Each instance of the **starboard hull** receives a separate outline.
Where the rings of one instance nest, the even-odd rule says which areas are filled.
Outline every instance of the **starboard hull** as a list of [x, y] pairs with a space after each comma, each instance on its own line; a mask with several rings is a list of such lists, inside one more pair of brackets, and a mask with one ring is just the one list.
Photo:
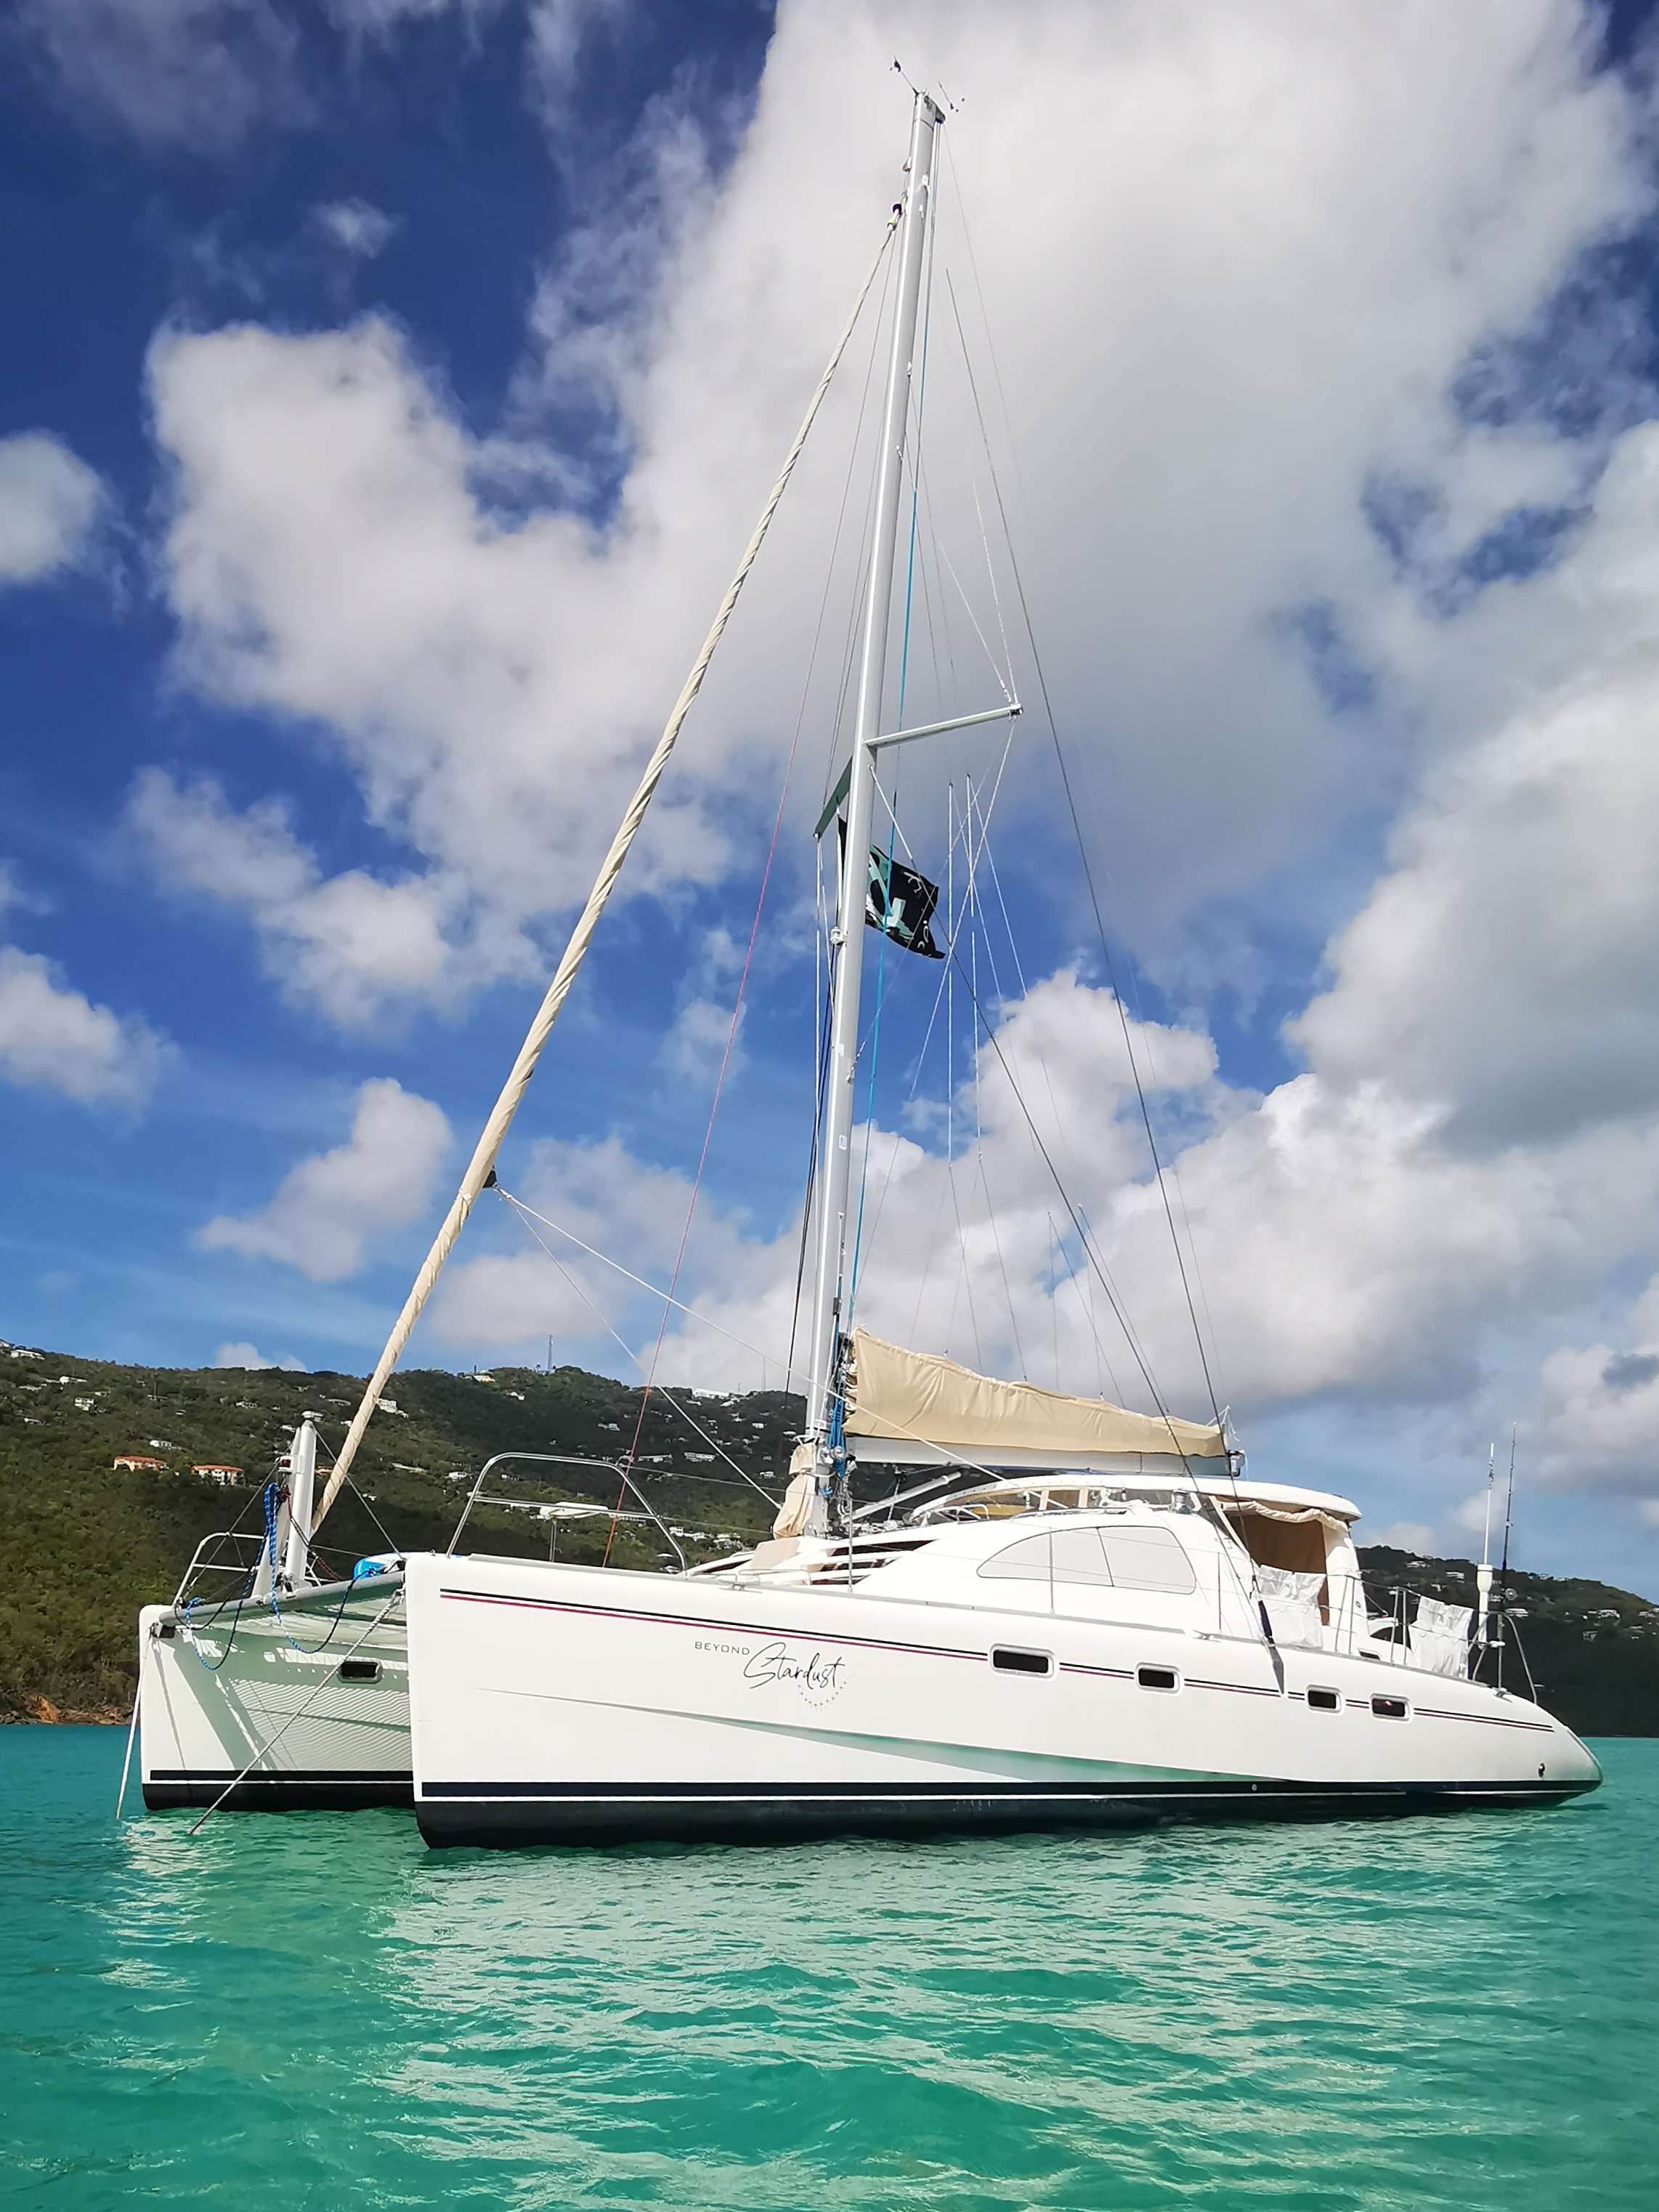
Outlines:
[[[1261, 1643], [1030, 1613], [916, 1604], [848, 1590], [758, 1589], [497, 1560], [432, 1557], [408, 1561], [415, 1812], [428, 1844], [795, 1839], [837, 1832], [892, 1834], [1406, 1814], [1554, 1802], [1597, 1786], [1600, 1771], [1577, 1739], [1535, 1705], [1477, 1685], [1311, 1650], [1271, 1655]], [[1047, 1660], [1042, 1675], [1000, 1670], [994, 1655], [1008, 1648]], [[1310, 1708], [1307, 1689], [1330, 1685], [1342, 1702], [1332, 1711]], [[1380, 1689], [1406, 1710], [1397, 1718], [1373, 1710]]]

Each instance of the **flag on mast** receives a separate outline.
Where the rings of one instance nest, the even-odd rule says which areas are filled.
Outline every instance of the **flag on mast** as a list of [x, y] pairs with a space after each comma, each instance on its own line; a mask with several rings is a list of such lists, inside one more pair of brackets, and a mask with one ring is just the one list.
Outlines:
[[[870, 848], [866, 904], [866, 921], [902, 949], [931, 959], [942, 959], [945, 954], [933, 938], [930, 925], [940, 896], [939, 886], [877, 848]], [[842, 852], [845, 847], [845, 820], [838, 825]]]

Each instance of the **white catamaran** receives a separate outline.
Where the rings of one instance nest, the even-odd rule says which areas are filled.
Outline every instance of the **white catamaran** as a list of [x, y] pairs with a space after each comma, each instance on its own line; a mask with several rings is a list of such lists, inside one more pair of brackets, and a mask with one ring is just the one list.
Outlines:
[[[410, 1802], [429, 1844], [736, 1836], [1435, 1808], [1556, 1801], [1596, 1787], [1600, 1770], [1578, 1739], [1533, 1701], [1480, 1674], [1492, 1650], [1490, 1568], [1481, 1570], [1480, 1613], [1423, 1599], [1413, 1625], [1370, 1614], [1353, 1545], [1358, 1508], [1340, 1495], [1254, 1480], [1218, 1418], [1198, 1423], [986, 1376], [853, 1327], [847, 1305], [854, 1097], [877, 763], [885, 750], [1018, 711], [1018, 705], [890, 732], [881, 726], [906, 444], [941, 110], [917, 97], [903, 191], [883, 244], [898, 261], [841, 864], [816, 1210], [807, 1425], [771, 1540], [712, 1565], [661, 1574], [501, 1557], [455, 1542], [447, 1553], [386, 1553], [334, 1576], [318, 1567], [315, 1539], [418, 1315], [482, 1190], [848, 339], [849, 321], [446, 1218], [313, 1507], [316, 1425], [303, 1419], [252, 1561], [231, 1562], [228, 1593], [194, 1562], [175, 1601], [141, 1617], [139, 1726], [145, 1803], [231, 1807]], [[914, 1471], [893, 1498], [855, 1507], [852, 1478], [882, 1468]]]

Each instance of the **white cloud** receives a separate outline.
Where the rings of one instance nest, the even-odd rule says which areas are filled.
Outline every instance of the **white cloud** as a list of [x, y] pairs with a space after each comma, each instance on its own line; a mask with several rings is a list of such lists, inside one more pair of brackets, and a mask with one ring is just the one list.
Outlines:
[[297, 76], [297, 34], [270, 0], [20, 0], [15, 23], [63, 97], [77, 111], [100, 121], [113, 122], [150, 146], [177, 143], [198, 152], [219, 152], [240, 138], [257, 117], [296, 119], [307, 111]]
[[48, 959], [9, 946], [0, 946], [0, 1079], [21, 1087], [54, 1092], [81, 1103], [141, 1107], [153, 1091], [170, 1050], [165, 1040], [137, 1017], [124, 1017], [94, 1003], [68, 983]]
[[688, 1001], [679, 1010], [660, 1049], [663, 1066], [672, 1075], [700, 1090], [715, 1081], [730, 1046], [733, 1070], [741, 1057], [740, 1042], [732, 1037], [732, 1007], [713, 1000], [698, 999]]
[[[608, 1368], [630, 1366], [594, 1310], [627, 1338], [634, 1317], [648, 1308], [652, 1335], [662, 1309], [615, 1273], [539, 1223], [532, 1235], [518, 1221], [491, 1232], [486, 1221], [478, 1227], [499, 1249], [452, 1261], [428, 1309], [427, 1325], [445, 1345], [524, 1347], [551, 1332], [592, 1349]], [[545, 1139], [536, 1144], [514, 1194], [544, 1216], [643, 1279], [667, 1285], [692, 1194], [689, 1176], [641, 1161], [615, 1136], [591, 1143]], [[771, 1255], [746, 1243], [741, 1224], [705, 1198], [699, 1209], [695, 1279], [720, 1273], [732, 1291], [767, 1279]], [[536, 1243], [538, 1235], [557, 1256], [556, 1266]]]
[[384, 250], [399, 226], [397, 219], [359, 198], [351, 198], [319, 204], [313, 210], [313, 220], [330, 239], [347, 254], [366, 261], [374, 258]]
[[743, 951], [727, 929], [718, 926], [707, 930], [683, 980], [681, 1002], [659, 1050], [660, 1063], [671, 1076], [701, 1091], [714, 1085], [725, 1063], [728, 1080], [737, 1076], [743, 1065], [742, 1032], [746, 1008], [739, 1010], [734, 1028], [734, 1001], [738, 980], [743, 967]]
[[[327, 886], [284, 817], [151, 786], [187, 883], [216, 874], [174, 817], [224, 843], [276, 973], [343, 1019], [381, 1004], [453, 999], [521, 958], [524, 926], [578, 896], [799, 410], [890, 197], [902, 105], [871, 99], [893, 46], [958, 93], [940, 258], [963, 266], [955, 216], [967, 204], [1019, 454], [1017, 526], [1084, 803], [1135, 951], [1168, 974], [1194, 972], [1193, 947], [1228, 939], [1238, 969], [1328, 938], [1328, 975], [1288, 1033], [1304, 1065], [1262, 1098], [1224, 1083], [1198, 1018], [1146, 1039], [1230, 1394], [1245, 1422], [1322, 1399], [1365, 1416], [1437, 1406], [1470, 1425], [1541, 1351], [1553, 1480], [1649, 1481], [1643, 1322], [1613, 1327], [1613, 1274], [1658, 1267], [1659, 1115], [1652, 653], [1659, 434], [1630, 422], [1631, 372], [1609, 354], [1583, 434], [1556, 434], [1548, 306], [1580, 252], [1650, 211], [1646, 94], [1588, 63], [1587, 16], [1559, 0], [1376, 11], [1159, 3], [831, 6], [782, 9], [752, 123], [724, 176], [674, 106], [649, 117], [622, 188], [591, 204], [541, 285], [520, 403], [589, 410], [597, 466], [473, 432], [389, 322], [298, 338], [252, 326], [159, 339], [150, 363], [157, 436], [176, 473], [165, 562], [188, 681], [322, 735], [358, 780], [366, 815], [419, 869], [349, 893], [388, 923], [317, 945], [307, 912]], [[933, 1121], [873, 1133], [864, 1317], [890, 1333], [1137, 1398], [1133, 1363], [1086, 1275], [995, 1058], [980, 1066], [983, 1142], [946, 1158]], [[836, 396], [698, 713], [630, 884], [668, 893], [720, 880], [796, 701], [842, 482], [856, 378]], [[1006, 1011], [999, 1036], [1170, 1395], [1201, 1404], [1159, 1194], [1146, 1184], [1109, 1005], [1066, 970]], [[636, 1193], [678, 1226], [684, 1188], [614, 1146], [539, 1156], [549, 1198], [644, 1274], [673, 1264]], [[688, 1292], [775, 1358], [787, 1339], [795, 1237], [711, 1211], [692, 1243]], [[453, 1271], [434, 1316], [459, 1343], [589, 1324], [541, 1259], [489, 1252]], [[975, 441], [948, 346], [931, 356], [928, 431], [942, 536], [976, 555], [978, 535], [943, 465]], [[1465, 563], [1518, 509], [1575, 509], [1557, 566], [1475, 591]], [[723, 1339], [676, 1327], [672, 1357], [701, 1381], [755, 1371]], [[708, 1059], [720, 994], [692, 975], [669, 1050]], [[596, 16], [543, 9], [556, 82]], [[655, 1316], [592, 1276], [632, 1342], [647, 1341]], [[1502, 401], [1471, 423], [1449, 395], [1473, 368]], [[1380, 878], [1353, 854], [1394, 818]], [[962, 677], [945, 708], [983, 704], [980, 668]], [[1054, 129], [1060, 80], [1084, 129]]]
[[1434, 1530], [1425, 1523], [1401, 1522], [1391, 1524], [1368, 1535], [1365, 1540], [1370, 1543], [1391, 1547], [1414, 1555], [1433, 1553], [1435, 1542]]
[[250, 1341], [234, 1341], [221, 1344], [216, 1350], [213, 1363], [214, 1368], [258, 1370], [274, 1370], [301, 1373], [308, 1371], [306, 1363], [291, 1354], [271, 1358], [266, 1357]]
[[76, 564], [86, 553], [106, 497], [101, 478], [59, 440], [45, 433], [27, 433], [0, 440], [0, 584], [34, 582]]
[[417, 1219], [428, 1206], [451, 1139], [447, 1120], [436, 1104], [406, 1091], [392, 1079], [374, 1079], [359, 1090], [349, 1141], [301, 1162], [287, 1174], [267, 1205], [248, 1216], [216, 1216], [198, 1232], [197, 1242], [205, 1249], [231, 1249], [250, 1258], [270, 1259], [294, 1267], [316, 1282], [333, 1282], [356, 1273], [378, 1240]]
[[[1296, 4], [1248, 15], [1215, 5], [1000, 8], [940, 3], [906, 12], [800, 3], [781, 13], [752, 124], [722, 185], [684, 106], [661, 103], [547, 274], [535, 312], [538, 362], [520, 392], [590, 408], [601, 477], [574, 485], [585, 502], [622, 489], [605, 520], [525, 499], [570, 483], [567, 453], [472, 436], [387, 322], [295, 337], [252, 326], [159, 340], [150, 363], [157, 435], [176, 472], [166, 566], [190, 679], [215, 695], [320, 727], [360, 780], [368, 817], [498, 913], [507, 930], [576, 898], [782, 450], [890, 196], [903, 100], [871, 100], [896, 39], [969, 100], [951, 132], [1018, 440], [1027, 570], [1089, 801], [1089, 756], [1110, 760], [1109, 857], [1145, 951], [1196, 906], [1257, 884], [1294, 856], [1314, 901], [1334, 843], [1399, 765], [1322, 696], [1297, 611], [1334, 605], [1356, 646], [1416, 677], [1425, 626], [1368, 521], [1364, 495], [1380, 474], [1426, 480], [1457, 538], [1577, 475], [1533, 428], [1462, 430], [1445, 393], [1474, 348], [1533, 313], [1577, 250], [1642, 204], [1637, 118], [1618, 79], [1587, 76], [1571, 12], [1553, 0], [1454, 11], [1419, 5], [1380, 17]], [[712, 884], [728, 865], [738, 787], [786, 723], [817, 605], [855, 392], [850, 378], [801, 477], [650, 830], [629, 886]], [[928, 406], [936, 453], [971, 443], [970, 401], [941, 349]], [[1096, 125], [1054, 137], [1053, 54], [1065, 52], [1066, 100]], [[940, 479], [939, 528], [976, 554], [977, 526]], [[560, 52], [592, 12], [553, 9], [540, 18]]]
[[387, 881], [358, 869], [325, 878], [314, 856], [294, 835], [285, 809], [267, 800], [238, 814], [218, 786], [204, 781], [182, 787], [157, 768], [140, 774], [124, 819], [159, 883], [173, 893], [205, 897], [247, 916], [258, 935], [267, 969], [286, 998], [315, 1006], [342, 1029], [361, 1028], [384, 1012], [424, 1004], [448, 1006], [480, 978], [525, 971], [533, 957], [527, 941], [468, 901], [459, 884], [431, 875]]
[[528, 62], [532, 85], [544, 122], [559, 128], [568, 121], [580, 65], [597, 31], [617, 29], [631, 11], [631, 0], [531, 0], [528, 27]]
[[1395, 832], [1392, 864], [1332, 949], [1333, 984], [1294, 1024], [1297, 1040], [1340, 1083], [1382, 1069], [1401, 1093], [1445, 1111], [1462, 1140], [1480, 1144], [1561, 1135], [1588, 1124], [1659, 1108], [1659, 882], [1650, 860], [1659, 839], [1659, 754], [1649, 735], [1659, 714], [1654, 517], [1659, 510], [1659, 425], [1630, 431], [1613, 454], [1575, 548], [1553, 574], [1494, 593], [1467, 645], [1498, 672], [1468, 753], [1438, 773]]

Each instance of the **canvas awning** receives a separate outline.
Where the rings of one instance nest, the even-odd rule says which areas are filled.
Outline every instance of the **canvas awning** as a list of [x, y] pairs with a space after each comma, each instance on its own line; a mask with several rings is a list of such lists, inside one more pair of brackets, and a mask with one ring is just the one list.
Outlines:
[[1218, 1426], [1130, 1412], [1099, 1399], [1071, 1396], [1032, 1384], [985, 1377], [943, 1356], [910, 1352], [857, 1328], [853, 1336], [854, 1380], [845, 1412], [845, 1428], [854, 1448], [860, 1437], [929, 1444], [971, 1461], [1013, 1451], [1042, 1453], [1060, 1467], [1075, 1455], [1123, 1453], [1208, 1460], [1224, 1457], [1228, 1447]]

